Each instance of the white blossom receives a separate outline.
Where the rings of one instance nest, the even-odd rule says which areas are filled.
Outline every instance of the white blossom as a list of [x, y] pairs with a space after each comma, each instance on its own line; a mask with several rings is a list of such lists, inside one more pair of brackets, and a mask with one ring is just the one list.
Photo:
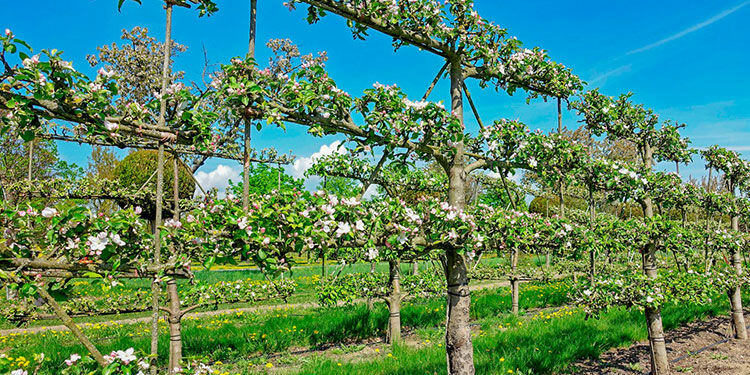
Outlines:
[[69, 359], [65, 360], [66, 365], [71, 366], [79, 360], [81, 359], [81, 356], [79, 354], [75, 353], [73, 355], [72, 353]]
[[351, 233], [352, 228], [350, 224], [345, 222], [341, 223], [340, 223], [336, 231], [336, 237], [341, 237], [342, 235]]
[[92, 252], [96, 253], [99, 256], [109, 243], [108, 232], [101, 232], [96, 236], [89, 236], [88, 238], [89, 246]]
[[56, 209], [51, 207], [47, 207], [42, 210], [41, 215], [46, 218], [50, 218], [57, 215], [57, 213], [58, 213]]

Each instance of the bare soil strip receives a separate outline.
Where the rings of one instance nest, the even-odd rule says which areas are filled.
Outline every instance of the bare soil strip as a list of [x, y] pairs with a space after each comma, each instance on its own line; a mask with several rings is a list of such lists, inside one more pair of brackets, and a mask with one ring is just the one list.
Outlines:
[[[741, 341], [728, 338], [730, 333], [729, 317], [725, 316], [688, 324], [666, 333], [668, 354], [674, 372], [698, 375], [750, 375], [750, 340]], [[649, 374], [649, 350], [648, 341], [643, 341], [626, 348], [615, 348], [604, 353], [599, 359], [582, 361], [576, 364], [577, 369], [572, 372], [577, 375], [618, 375]], [[750, 313], [746, 311], [746, 320]]]

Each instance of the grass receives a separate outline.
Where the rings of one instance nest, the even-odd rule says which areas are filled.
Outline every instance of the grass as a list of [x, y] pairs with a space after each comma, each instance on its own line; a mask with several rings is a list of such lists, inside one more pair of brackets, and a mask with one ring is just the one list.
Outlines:
[[[251, 359], [251, 363], [266, 363], [268, 354], [282, 352], [292, 348], [313, 348], [331, 344], [353, 344], [369, 338], [383, 336], [389, 314], [383, 304], [376, 304], [376, 308], [370, 312], [365, 305], [299, 310], [279, 309], [269, 312], [257, 313], [230, 313], [212, 317], [186, 319], [183, 324], [184, 352], [186, 356], [229, 362]], [[46, 332], [42, 333], [0, 337], [0, 347], [9, 348], [7, 354], [14, 357], [23, 356], [29, 358], [42, 350], [50, 360], [50, 364], [60, 363], [74, 353], [85, 353], [84, 349], [66, 332]], [[133, 347], [139, 350], [147, 351], [149, 347], [147, 324], [105, 326], [90, 324], [83, 326], [84, 331], [89, 335], [102, 352]], [[406, 302], [402, 310], [402, 322], [405, 327], [417, 329], [437, 329], [445, 323], [445, 303], [443, 298]], [[522, 308], [542, 307], [565, 303], [568, 290], [567, 284], [559, 282], [547, 285], [523, 285], [521, 293]], [[491, 318], [505, 315], [510, 309], [510, 294], [507, 287], [500, 290], [485, 290], [473, 294], [473, 315], [477, 318]], [[161, 324], [160, 357], [166, 359], [168, 339], [166, 325]], [[43, 370], [42, 374], [53, 373], [50, 367]]]
[[[291, 277], [297, 282], [296, 292], [285, 302], [290, 303], [306, 303], [317, 302], [316, 287], [321, 271], [321, 263], [297, 266], [292, 273], [284, 273], [283, 277], [287, 278]], [[243, 269], [201, 270], [195, 271], [195, 279], [206, 284], [211, 284], [223, 281], [233, 281], [245, 279], [264, 280], [265, 276], [257, 270], [245, 265]], [[150, 316], [152, 312], [146, 311], [111, 315], [77, 317], [73, 320], [80, 324], [146, 317]], [[92, 284], [91, 279], [75, 279], [71, 281], [72, 288], [69, 294], [77, 296], [102, 296], [104, 293], [100, 287]], [[124, 279], [123, 285], [112, 288], [112, 292], [150, 291], [150, 281], [143, 279]], [[342, 267], [335, 263], [326, 265], [326, 275], [338, 272], [347, 273], [361, 273], [370, 271], [370, 263], [358, 263]], [[285, 303], [279, 299], [270, 299], [266, 301], [231, 304], [223, 304], [218, 306], [219, 310], [254, 306], [281, 305]], [[26, 327], [50, 326], [63, 324], [57, 319], [46, 319], [27, 322]], [[0, 316], [0, 329], [16, 328], [15, 324]], [[483, 264], [497, 264], [505, 261], [505, 259], [496, 257], [489, 257], [483, 260]], [[376, 272], [388, 273], [388, 263], [376, 263]], [[408, 263], [401, 264], [402, 274], [412, 273], [412, 265]], [[427, 262], [419, 262], [419, 268], [423, 270], [432, 265]], [[178, 288], [187, 287], [187, 280], [178, 280]], [[214, 307], [206, 307], [196, 311], [210, 311]], [[8, 303], [4, 298], [0, 298], [0, 304]], [[298, 261], [304, 262], [304, 257]]]
[[[565, 371], [576, 372], [572, 365], [578, 360], [597, 357], [610, 348], [628, 346], [634, 342], [648, 337], [642, 312], [617, 308], [604, 313], [599, 319], [587, 319], [581, 311], [565, 308], [553, 313], [539, 313], [526, 323], [512, 316], [486, 318], [480, 319], [482, 329], [475, 334], [474, 345], [476, 374], [544, 374]], [[397, 374], [445, 374], [445, 350], [437, 340], [438, 344], [432, 344], [417, 348], [402, 346], [394, 346], [391, 352], [384, 352], [367, 361], [343, 363], [320, 356], [312, 358], [301, 370], [300, 374]], [[728, 311], [728, 301], [724, 298], [717, 298], [709, 305], [665, 306], [662, 312], [664, 326], [668, 331], [692, 321], [724, 314]]]

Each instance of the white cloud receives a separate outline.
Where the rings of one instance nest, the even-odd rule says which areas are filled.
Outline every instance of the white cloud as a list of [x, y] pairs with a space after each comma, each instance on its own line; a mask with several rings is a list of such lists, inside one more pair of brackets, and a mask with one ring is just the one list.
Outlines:
[[378, 192], [377, 187], [376, 185], [370, 185], [363, 195], [362, 198], [364, 200], [369, 200], [375, 196], [379, 196]]
[[344, 148], [339, 146], [343, 143], [340, 141], [335, 141], [329, 145], [322, 145], [319, 150], [308, 157], [297, 157], [290, 169], [290, 174], [296, 178], [305, 178], [305, 172], [314, 164], [316, 160], [323, 156], [330, 155], [335, 153], [342, 154], [346, 152]]
[[658, 41], [628, 52], [627, 55], [630, 55], [646, 51], [662, 45], [669, 42], [676, 40], [710, 25], [734, 13], [750, 3], [750, 0], [746, 0], [738, 5], [723, 11], [716, 15], [690, 27], [665, 38]]
[[219, 164], [214, 170], [209, 172], [199, 171], [195, 174], [197, 180], [203, 188], [207, 191], [210, 189], [214, 188], [218, 189], [220, 197], [223, 197], [229, 184], [229, 180], [236, 182], [240, 181], [240, 171], [227, 165]]
[[[506, 178], [516, 183], [520, 183], [523, 176], [523, 171], [516, 169], [513, 174], [509, 176], [506, 175]], [[501, 174], [497, 172], [493, 171], [488, 171], [487, 170], [486, 175], [492, 178], [498, 179], [501, 178]]]

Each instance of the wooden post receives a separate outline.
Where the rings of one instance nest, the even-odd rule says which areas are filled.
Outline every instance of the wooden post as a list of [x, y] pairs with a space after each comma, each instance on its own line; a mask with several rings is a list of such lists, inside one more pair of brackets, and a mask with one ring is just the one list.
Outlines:
[[[171, 54], [171, 33], [173, 4], [167, 0], [165, 7], [166, 18], [164, 52], [161, 87], [160, 110], [158, 118], [158, 124], [162, 129], [165, 125], [166, 107], [166, 102], [165, 95], [170, 78]], [[154, 255], [153, 264], [158, 268], [161, 263], [161, 247], [160, 228], [162, 220], [162, 212], [164, 160], [164, 142], [159, 142], [157, 161], [156, 212], [154, 224]], [[150, 374], [156, 375], [158, 371], [157, 363], [158, 351], [159, 296], [160, 290], [158, 275], [152, 281], [152, 310], [151, 333], [151, 361]]]
[[[180, 373], [182, 358], [181, 325], [182, 314], [180, 304], [177, 284], [175, 278], [171, 277], [167, 282], [167, 292], [169, 300], [168, 319], [170, 337], [169, 348], [169, 362], [168, 373], [171, 375]], [[180, 220], [179, 195], [178, 153], [173, 153], [173, 220], [177, 221]]]
[[[564, 190], [565, 188], [563, 180], [564, 180], [564, 176], [561, 174], [559, 177], [559, 215], [561, 218], [565, 218], [564, 195]], [[561, 102], [561, 98], [557, 97], [557, 108], [558, 128], [558, 132], [561, 136], [562, 132], [562, 121]]]
[[61, 307], [56, 301], [47, 291], [44, 286], [39, 286], [37, 290], [42, 299], [52, 308], [54, 312], [63, 323], [91, 354], [93, 357], [101, 367], [106, 367], [109, 363], [104, 358], [101, 353], [85, 335], [66, 312]]
[[29, 152], [28, 169], [28, 173], [27, 177], [29, 185], [31, 185], [32, 178], [33, 160], [33, 152], [34, 142], [33, 140], [29, 142]]
[[[249, 175], [250, 163], [251, 131], [252, 124], [250, 120], [245, 120], [243, 154], [243, 186], [242, 199], [244, 212], [247, 213], [249, 206]], [[255, 54], [256, 24], [257, 0], [250, 0], [250, 18], [249, 27], [248, 58], [254, 58]]]

